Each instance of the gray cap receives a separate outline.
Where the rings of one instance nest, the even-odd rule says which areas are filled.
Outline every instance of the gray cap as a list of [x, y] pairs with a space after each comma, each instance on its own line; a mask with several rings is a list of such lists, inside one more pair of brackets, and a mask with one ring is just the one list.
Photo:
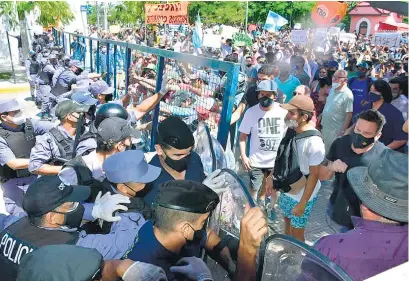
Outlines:
[[55, 113], [56, 117], [60, 120], [64, 119], [68, 114], [76, 112], [79, 113], [84, 113], [88, 111], [89, 110], [89, 106], [87, 105], [83, 105], [71, 100], [65, 100], [63, 101], [57, 105]]
[[110, 182], [117, 183], [137, 182], [138, 183], [148, 183], [152, 182], [158, 178], [161, 172], [161, 169], [155, 166], [149, 165], [146, 160], [143, 152], [139, 150], [127, 150], [127, 151], [116, 153], [105, 160], [103, 164], [102, 168], [107, 178]]
[[111, 94], [114, 92], [114, 88], [109, 86], [105, 81], [101, 80], [91, 84], [90, 86], [90, 90], [91, 94], [95, 96], [99, 94], [108, 95], [106, 94]]
[[129, 137], [137, 138], [141, 138], [141, 133], [133, 128], [133, 127], [129, 125], [127, 121], [121, 118], [117, 117], [110, 117], [105, 119], [100, 123], [98, 127], [97, 134], [101, 137], [104, 142], [111, 144], [117, 143]]
[[24, 106], [17, 101], [17, 99], [13, 98], [11, 99], [0, 100], [0, 113], [9, 112], [14, 111], [21, 110]]
[[277, 92], [278, 86], [277, 88], [277, 84], [274, 81], [270, 80], [262, 80], [257, 86], [256, 92], [257, 91], [262, 91]]
[[81, 69], [83, 68], [83, 63], [79, 62], [81, 61], [76, 60], [72, 60], [70, 63], [70, 67], [74, 66]]
[[72, 100], [80, 104], [85, 105], [90, 105], [88, 106], [97, 105], [95, 104], [99, 101], [98, 100], [92, 97], [91, 93], [87, 92], [89, 91], [78, 90], [80, 91], [76, 91], [72, 94], [71, 99]]
[[134, 280], [143, 281], [165, 281], [167, 280], [166, 275], [163, 269], [154, 265], [140, 262], [136, 262], [130, 266], [125, 272], [122, 278], [122, 280], [127, 281], [136, 281]]

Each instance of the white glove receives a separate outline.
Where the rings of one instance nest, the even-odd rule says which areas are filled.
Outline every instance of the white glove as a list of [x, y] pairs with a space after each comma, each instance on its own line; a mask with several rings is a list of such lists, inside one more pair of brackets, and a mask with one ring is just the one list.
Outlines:
[[109, 191], [101, 197], [102, 192], [99, 192], [96, 198], [94, 206], [92, 210], [92, 216], [96, 219], [101, 219], [108, 222], [113, 222], [121, 220], [120, 216], [113, 216], [113, 213], [119, 210], [127, 211], [128, 209], [127, 207], [119, 204], [130, 204], [130, 199], [123, 195], [119, 194], [111, 195]]
[[227, 188], [225, 184], [225, 176], [220, 174], [222, 170], [218, 169], [211, 173], [202, 183], [211, 189], [218, 194], [220, 194], [227, 190]]
[[167, 74], [166, 74], [164, 75], [163, 76], [162, 81], [161, 88], [159, 92], [159, 94], [163, 95], [162, 96], [166, 94], [168, 92], [167, 85], [168, 81]]

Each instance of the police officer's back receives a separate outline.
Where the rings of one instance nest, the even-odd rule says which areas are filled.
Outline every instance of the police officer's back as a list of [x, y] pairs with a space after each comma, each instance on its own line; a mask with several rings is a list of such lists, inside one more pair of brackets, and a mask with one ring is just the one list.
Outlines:
[[83, 65], [84, 64], [79, 61], [74, 60], [70, 62], [70, 64], [69, 68], [65, 69], [61, 72], [58, 72], [58, 76], [56, 77], [55, 78], [55, 82], [52, 86], [51, 92], [55, 98], [71, 90], [71, 86], [76, 83], [77, 76], [81, 74], [83, 70]]
[[0, 102], [0, 118], [1, 122], [0, 127], [0, 179], [5, 199], [6, 209], [10, 215], [18, 212], [22, 212], [22, 203], [24, 194], [29, 184], [37, 177], [29, 173], [28, 168], [30, 153], [35, 144], [36, 136], [43, 134], [55, 126], [49, 122], [43, 122], [33, 119], [27, 119], [21, 110], [24, 106], [15, 99], [5, 99]]
[[[73, 155], [75, 138], [77, 133], [81, 134], [83, 133], [83, 126], [77, 124], [81, 118], [80, 114], [83, 114], [89, 110], [89, 106], [81, 105], [69, 100], [65, 100], [58, 105], [56, 109], [56, 115], [60, 122], [58, 126], [42, 136], [38, 138], [36, 144], [31, 151], [29, 167], [28, 168], [30, 172], [43, 175], [58, 174], [60, 171], [63, 163], [71, 159]], [[77, 131], [77, 126], [79, 130], [78, 133]]]

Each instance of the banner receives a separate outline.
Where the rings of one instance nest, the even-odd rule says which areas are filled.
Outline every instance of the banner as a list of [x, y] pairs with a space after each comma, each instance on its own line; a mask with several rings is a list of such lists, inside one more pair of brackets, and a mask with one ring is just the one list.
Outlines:
[[347, 11], [347, 5], [345, 2], [341, 3], [342, 2], [318, 1], [312, 11], [312, 19], [314, 23], [318, 26], [323, 27], [332, 27], [336, 25], [341, 22]]
[[252, 46], [253, 44], [252, 39], [247, 34], [243, 33], [235, 33], [233, 36], [232, 41], [233, 39], [233, 45], [238, 47], [247, 46]]
[[222, 37], [221, 35], [209, 34], [204, 34], [203, 39], [202, 45], [206, 47], [217, 48], [217, 49], [221, 47], [221, 43]]
[[373, 36], [372, 44], [376, 45], [377, 46], [387, 46], [391, 48], [399, 48], [400, 44], [400, 34], [398, 33], [375, 33], [374, 38]]
[[188, 17], [188, 2], [176, 2], [178, 3], [160, 4], [145, 4], [145, 13], [146, 17], [145, 22], [147, 24], [189, 24]]
[[308, 40], [307, 35], [307, 31], [305, 30], [292, 30], [291, 38], [291, 42], [295, 44], [295, 45], [299, 45], [301, 44], [306, 45]]
[[288, 22], [285, 18], [275, 12], [269, 11], [264, 27], [264, 29], [270, 32], [277, 32], [281, 26], [283, 26], [287, 24]]

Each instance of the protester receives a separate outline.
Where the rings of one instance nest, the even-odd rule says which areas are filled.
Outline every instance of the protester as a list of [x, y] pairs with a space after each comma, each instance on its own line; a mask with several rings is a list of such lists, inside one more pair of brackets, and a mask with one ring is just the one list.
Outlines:
[[280, 63], [279, 65], [278, 63], [279, 71], [280, 71], [279, 76], [274, 79], [274, 81], [277, 85], [279, 90], [283, 96], [284, 95], [283, 101], [286, 103], [292, 98], [293, 94], [294, 91], [297, 86], [301, 85], [300, 81], [290, 73], [290, 65], [286, 63]]
[[350, 78], [348, 81], [348, 87], [352, 92], [354, 97], [353, 100], [353, 116], [357, 115], [364, 110], [363, 106], [363, 102], [367, 100], [368, 96], [369, 88], [372, 82], [372, 79], [368, 77], [368, 72], [370, 69], [368, 63], [363, 62], [357, 66], [358, 73], [357, 77]]
[[407, 93], [407, 88], [408, 86], [406, 82], [402, 77], [396, 77], [398, 78], [394, 78], [389, 81], [389, 86], [391, 87], [392, 95], [392, 99], [393, 97], [391, 104], [397, 108], [401, 112], [403, 117], [405, 121], [408, 119], [408, 99], [404, 94], [404, 89], [406, 86], [406, 91]]
[[353, 109], [353, 94], [347, 85], [347, 72], [344, 70], [338, 70], [332, 77], [332, 87], [326, 100], [325, 106], [322, 113], [321, 123], [322, 127], [322, 135], [325, 146], [325, 151], [329, 151], [330, 148], [334, 140], [338, 137], [343, 135], [348, 128], [352, 119]]
[[367, 166], [354, 167], [347, 172], [348, 181], [361, 202], [360, 207], [362, 218], [352, 217], [354, 229], [342, 234], [333, 234], [322, 238], [315, 244], [314, 248], [326, 255], [343, 269], [355, 280], [364, 280], [408, 261], [408, 230], [407, 226], [408, 220], [408, 165], [407, 156], [387, 149], [378, 159]]

